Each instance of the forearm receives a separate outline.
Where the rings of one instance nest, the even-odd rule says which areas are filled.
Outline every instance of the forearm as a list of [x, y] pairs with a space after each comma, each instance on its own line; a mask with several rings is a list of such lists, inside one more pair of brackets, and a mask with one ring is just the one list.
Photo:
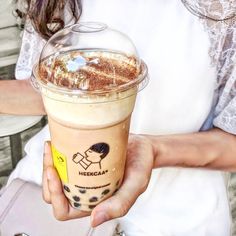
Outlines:
[[45, 113], [44, 107], [42, 101], [40, 94], [35, 91], [28, 80], [21, 81], [15, 80], [4, 80], [0, 81], [0, 113], [5, 114], [28, 115], [44, 115]]
[[198, 167], [223, 170], [232, 171], [236, 170], [236, 136], [227, 133], [219, 129], [214, 129], [205, 132], [201, 132], [190, 134], [177, 135], [163, 136], [149, 136], [154, 148], [155, 158], [154, 164], [154, 168], [169, 166], [190, 167]]

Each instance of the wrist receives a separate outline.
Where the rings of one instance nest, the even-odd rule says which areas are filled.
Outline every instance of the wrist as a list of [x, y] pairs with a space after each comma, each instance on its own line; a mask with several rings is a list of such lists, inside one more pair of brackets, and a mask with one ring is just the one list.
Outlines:
[[230, 166], [236, 166], [233, 156], [233, 153], [236, 153], [235, 142], [236, 144], [236, 139], [234, 135], [230, 135], [220, 130], [214, 129], [209, 131], [186, 134], [173, 135], [159, 136], [149, 136], [153, 147], [154, 159], [154, 168], [165, 167], [169, 166], [188, 167], [195, 167], [217, 169], [222, 169], [226, 170]]
[[134, 143], [138, 143], [144, 145], [147, 149], [149, 151], [145, 151], [145, 157], [148, 158], [147, 162], [150, 163], [152, 163], [152, 169], [155, 168], [155, 161], [156, 153], [155, 146], [152, 139], [152, 136], [144, 134], [130, 134], [130, 136], [132, 139]]
[[169, 154], [168, 156], [169, 147], [169, 143], [168, 138], [169, 137], [160, 135], [158, 136], [149, 135], [147, 136], [151, 144], [153, 152], [154, 162], [154, 168], [158, 168], [172, 165], [169, 157], [171, 156]]

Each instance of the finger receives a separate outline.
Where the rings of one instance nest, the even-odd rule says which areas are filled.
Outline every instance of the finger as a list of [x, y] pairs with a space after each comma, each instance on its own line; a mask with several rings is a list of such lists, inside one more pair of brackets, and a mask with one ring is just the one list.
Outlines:
[[69, 206], [66, 198], [64, 194], [63, 193], [62, 186], [60, 180], [56, 171], [54, 168], [49, 166], [46, 171], [47, 171], [48, 187], [49, 192], [50, 194], [51, 202], [52, 204], [55, 217], [60, 220], [64, 220], [64, 216], [65, 218], [68, 214], [69, 210]]
[[89, 215], [89, 213], [87, 212], [79, 211], [71, 207], [68, 201], [63, 192], [62, 185], [60, 181], [59, 177], [55, 169], [51, 167], [48, 167], [47, 171], [48, 181], [48, 185], [51, 198], [51, 201], [55, 218], [62, 221], [83, 217]]
[[101, 203], [93, 210], [91, 217], [91, 223], [92, 227], [95, 227], [103, 223], [112, 219], [120, 217], [125, 215], [141, 193], [140, 190], [137, 179], [135, 176], [131, 176], [130, 180], [125, 181], [120, 189], [115, 195]]
[[50, 193], [48, 187], [48, 181], [46, 171], [43, 171], [43, 181], [42, 186], [43, 190], [42, 192], [43, 198], [46, 203], [51, 204], [51, 200]]
[[51, 149], [50, 142], [45, 142], [44, 149], [43, 167], [43, 175], [42, 184], [43, 192], [42, 190], [43, 196], [44, 201], [50, 204], [51, 202], [50, 193], [48, 187], [48, 182], [46, 170], [48, 168], [46, 167], [53, 166], [53, 163], [51, 155]]
[[[103, 202], [98, 205], [93, 211], [91, 217], [91, 223], [93, 227], [95, 227], [106, 221], [119, 217], [124, 216], [135, 202], [140, 194], [144, 192], [148, 184], [153, 164], [153, 151], [151, 145], [145, 138], [142, 141], [138, 140], [142, 137], [134, 137], [130, 142], [130, 150], [128, 151], [127, 162], [127, 167], [123, 183], [119, 191], [115, 195]], [[150, 159], [148, 162], [148, 157]]]
[[43, 168], [46, 169], [48, 168], [46, 167], [53, 166], [53, 162], [51, 148], [51, 143], [50, 141], [46, 141], [44, 147], [44, 153]]

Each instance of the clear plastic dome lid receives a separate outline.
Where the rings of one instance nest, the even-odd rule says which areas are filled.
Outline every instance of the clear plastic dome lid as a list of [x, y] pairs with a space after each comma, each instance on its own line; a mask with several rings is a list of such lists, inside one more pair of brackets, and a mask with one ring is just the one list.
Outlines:
[[60, 31], [51, 37], [43, 49], [40, 57], [39, 64], [34, 72], [37, 82], [42, 85], [50, 85], [58, 88], [64, 91], [76, 91], [94, 93], [102, 93], [117, 90], [123, 90], [133, 86], [143, 86], [147, 83], [142, 83], [147, 77], [147, 69], [145, 63], [141, 61], [134, 45], [130, 39], [124, 34], [116, 30], [110, 28], [106, 25], [102, 23], [92, 22], [83, 22], [85, 23], [75, 24]]

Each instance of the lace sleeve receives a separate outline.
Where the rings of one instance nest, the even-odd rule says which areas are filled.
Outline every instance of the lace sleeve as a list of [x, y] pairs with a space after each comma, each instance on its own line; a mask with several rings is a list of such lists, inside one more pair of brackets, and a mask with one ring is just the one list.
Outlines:
[[23, 34], [22, 43], [20, 52], [16, 66], [15, 75], [16, 79], [22, 80], [23, 79], [27, 79], [31, 76], [32, 72], [33, 65], [37, 62], [42, 49], [46, 42], [44, 39], [42, 39], [34, 29], [29, 19], [26, 20], [25, 28]]
[[210, 56], [212, 61], [212, 65], [216, 68], [217, 73], [214, 106], [214, 112], [213, 125], [222, 129], [228, 132], [236, 135], [236, 0], [181, 0], [189, 11], [200, 18], [209, 36], [211, 44], [209, 51]]
[[[234, 66], [232, 73], [229, 78], [224, 87], [218, 101], [215, 111], [215, 117], [213, 121], [214, 126], [222, 129], [228, 132], [236, 135], [236, 67]], [[236, 62], [235, 60], [234, 65]]]
[[[216, 67], [217, 71], [216, 89], [215, 91], [217, 99], [215, 105], [214, 114], [213, 125], [225, 131], [236, 135], [236, 14], [235, 16], [236, 8], [236, 1], [221, 1], [220, 3], [217, 1], [212, 1], [211, 9], [215, 9], [215, 14], [216, 15], [210, 15], [210, 18], [205, 19], [205, 26], [209, 34], [211, 42], [211, 47], [209, 53], [212, 59], [212, 64]], [[204, 1], [204, 5], [208, 3], [207, 7], [208, 11], [205, 11], [204, 14], [208, 14], [210, 9], [208, 1]], [[218, 15], [218, 20], [214, 20], [217, 18]]]

